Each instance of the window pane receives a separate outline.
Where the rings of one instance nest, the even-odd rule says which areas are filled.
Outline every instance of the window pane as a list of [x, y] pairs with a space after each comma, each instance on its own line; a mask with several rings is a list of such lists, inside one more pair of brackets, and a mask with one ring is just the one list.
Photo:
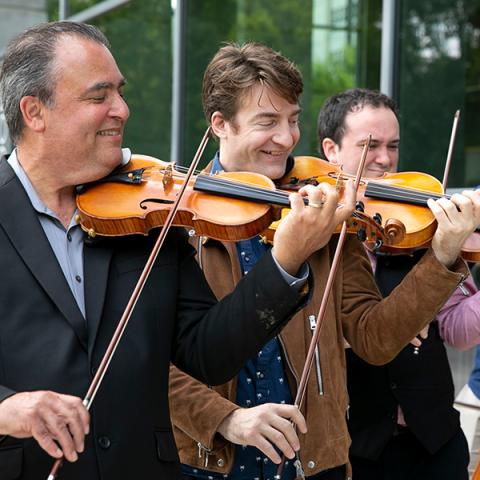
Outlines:
[[442, 180], [444, 171], [454, 113], [458, 108], [462, 111], [448, 184], [449, 187], [470, 186], [480, 184], [480, 0], [420, 2], [407, 0], [402, 2], [401, 21], [400, 71], [398, 80], [402, 138], [401, 147], [401, 170], [424, 170]]
[[[223, 42], [230, 41], [236, 42], [255, 41], [264, 43], [293, 60], [301, 70], [305, 84], [302, 106], [303, 110], [301, 124], [302, 138], [296, 150], [300, 154], [316, 155], [316, 118], [319, 108], [326, 97], [342, 89], [358, 86], [379, 87], [381, 0], [364, 1], [346, 0], [312, 0], [299, 3], [288, 0], [224, 0], [202, 0], [202, 2], [190, 1], [187, 17], [187, 94], [186, 115], [187, 135], [184, 155], [186, 163], [190, 162], [206, 125], [201, 106], [201, 86], [203, 73], [209, 61]], [[212, 143], [204, 156], [208, 160], [213, 155], [216, 145]]]

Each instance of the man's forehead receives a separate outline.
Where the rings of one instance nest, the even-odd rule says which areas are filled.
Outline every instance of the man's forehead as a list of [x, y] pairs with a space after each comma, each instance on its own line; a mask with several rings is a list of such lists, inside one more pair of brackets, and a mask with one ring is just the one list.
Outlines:
[[58, 80], [63, 80], [72, 82], [85, 90], [97, 90], [103, 88], [118, 88], [124, 85], [126, 82], [109, 50], [103, 44], [76, 36], [68, 35], [58, 41], [53, 70]]
[[[373, 128], [378, 129], [378, 133], [388, 131], [395, 136], [398, 136], [399, 126], [398, 121], [393, 111], [386, 107], [380, 107], [364, 106], [364, 107], [355, 111], [348, 112], [344, 120], [345, 133], [349, 133], [353, 135], [366, 135], [371, 132], [375, 138], [375, 132], [366, 131]], [[385, 118], [385, 113], [386, 115], [391, 118]]]

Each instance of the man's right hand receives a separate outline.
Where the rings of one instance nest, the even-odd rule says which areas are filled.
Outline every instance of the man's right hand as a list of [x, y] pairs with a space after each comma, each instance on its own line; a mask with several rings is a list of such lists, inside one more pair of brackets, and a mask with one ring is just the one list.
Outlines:
[[307, 432], [305, 419], [297, 407], [292, 405], [269, 403], [246, 409], [242, 408], [233, 411], [218, 427], [218, 432], [230, 442], [240, 445], [250, 445], [256, 447], [275, 463], [279, 464], [281, 459], [274, 447], [274, 445], [288, 458], [293, 459], [296, 451], [301, 447], [293, 423], [302, 434]]
[[78, 457], [77, 453], [84, 452], [84, 436], [89, 433], [89, 427], [90, 417], [80, 398], [48, 391], [34, 391], [17, 393], [0, 402], [0, 434], [20, 438], [33, 437], [48, 454], [55, 458], [65, 457], [68, 461], [75, 462]]

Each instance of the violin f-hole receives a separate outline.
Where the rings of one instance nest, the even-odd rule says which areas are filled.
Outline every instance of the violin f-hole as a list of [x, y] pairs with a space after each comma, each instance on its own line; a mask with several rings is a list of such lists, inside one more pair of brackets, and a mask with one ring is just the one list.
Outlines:
[[174, 202], [175, 201], [165, 199], [149, 198], [150, 199], [145, 199], [141, 201], [139, 205], [141, 209], [145, 210], [149, 207], [144, 204], [148, 202], [163, 204], [173, 204]]

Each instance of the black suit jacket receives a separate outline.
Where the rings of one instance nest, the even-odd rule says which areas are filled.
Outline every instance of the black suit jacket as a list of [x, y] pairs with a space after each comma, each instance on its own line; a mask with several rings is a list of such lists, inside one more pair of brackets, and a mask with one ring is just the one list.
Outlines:
[[[116, 480], [136, 478], [179, 479], [178, 458], [171, 429], [167, 397], [169, 362], [173, 361], [177, 366], [209, 384], [224, 383], [276, 333], [302, 302], [301, 296], [290, 289], [279, 273], [270, 255], [265, 255], [255, 270], [248, 275], [234, 293], [213, 307], [215, 300], [198, 267], [182, 230], [174, 229], [167, 238], [91, 409], [91, 432], [87, 437], [85, 451], [75, 464], [66, 463], [61, 470], [61, 478], [72, 480]], [[141, 272], [155, 239], [150, 237], [126, 237], [84, 243], [84, 264], [86, 320], [82, 316], [25, 191], [10, 166], [3, 159], [0, 163], [0, 270], [2, 277], [0, 289], [0, 401], [15, 392], [44, 389], [83, 397]], [[40, 449], [35, 440], [6, 437], [0, 443], [0, 476], [2, 480], [46, 478], [53, 461]]]

